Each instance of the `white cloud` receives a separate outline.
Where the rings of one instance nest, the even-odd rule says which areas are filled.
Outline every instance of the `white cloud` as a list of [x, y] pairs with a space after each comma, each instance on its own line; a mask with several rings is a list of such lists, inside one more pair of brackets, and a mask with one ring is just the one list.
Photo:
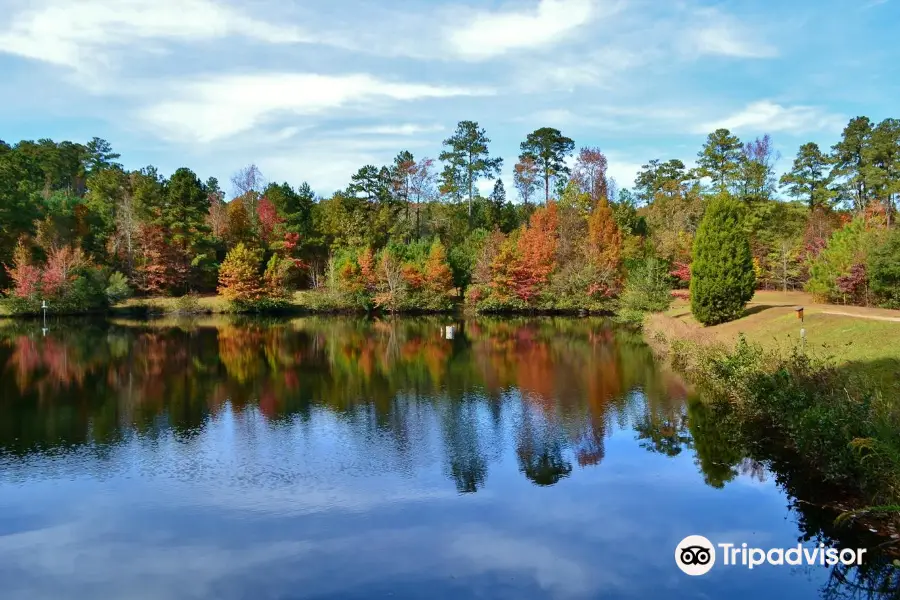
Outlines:
[[483, 11], [477, 12], [472, 19], [456, 25], [448, 32], [449, 42], [456, 53], [463, 57], [477, 60], [490, 58], [518, 49], [546, 46], [562, 41], [565, 35], [590, 21], [596, 14], [596, 2], [592, 0], [540, 0], [535, 10], [491, 12]]
[[173, 99], [162, 101], [139, 111], [139, 117], [164, 137], [174, 140], [209, 142], [225, 138], [257, 127], [274, 114], [312, 115], [351, 104], [369, 103], [385, 99], [399, 101], [408, 101], [427, 98], [438, 98], [491, 93], [485, 90], [391, 82], [378, 79], [367, 74], [331, 75], [288, 73], [259, 73], [261, 74], [212, 76], [200, 81], [172, 86]]
[[15, 14], [0, 33], [0, 51], [85, 71], [95, 64], [110, 64], [117, 49], [151, 44], [155, 40], [184, 41], [203, 41], [234, 35], [275, 43], [292, 43], [309, 41], [308, 37], [296, 27], [270, 24], [253, 18], [234, 9], [211, 0], [78, 0], [45, 0]]
[[844, 117], [827, 112], [820, 108], [811, 106], [799, 106], [787, 107], [765, 100], [750, 104], [743, 110], [720, 120], [703, 123], [695, 128], [694, 133], [705, 133], [720, 128], [726, 128], [738, 131], [745, 131], [773, 133], [777, 132], [800, 133], [828, 131], [840, 131], [845, 121]]
[[410, 136], [423, 133], [430, 133], [442, 131], [446, 129], [443, 125], [438, 124], [430, 125], [408, 124], [403, 124], [399, 125], [379, 125], [368, 127], [361, 127], [348, 130], [344, 133], [350, 133], [362, 135], [381, 135]]
[[761, 35], [749, 32], [746, 27], [739, 24], [734, 20], [713, 10], [704, 10], [697, 13], [694, 18], [695, 25], [686, 28], [682, 41], [683, 49], [691, 54], [706, 55], [716, 55], [741, 58], [771, 58], [777, 56], [777, 49], [763, 40]]

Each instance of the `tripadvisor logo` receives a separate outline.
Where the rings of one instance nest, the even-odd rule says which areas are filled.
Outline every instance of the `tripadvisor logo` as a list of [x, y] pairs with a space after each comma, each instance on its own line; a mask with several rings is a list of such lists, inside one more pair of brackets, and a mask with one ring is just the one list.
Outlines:
[[763, 564], [796, 566], [803, 565], [835, 566], [839, 563], [848, 566], [861, 565], [866, 549], [845, 549], [827, 548], [821, 542], [817, 547], [807, 548], [800, 544], [790, 548], [774, 548], [766, 549], [751, 547], [747, 544], [721, 543], [715, 545], [704, 536], [690, 535], [682, 540], [675, 548], [675, 560], [678, 567], [685, 573], [692, 576], [699, 576], [708, 573], [717, 562], [717, 555], [722, 566], [743, 566], [750, 570]]

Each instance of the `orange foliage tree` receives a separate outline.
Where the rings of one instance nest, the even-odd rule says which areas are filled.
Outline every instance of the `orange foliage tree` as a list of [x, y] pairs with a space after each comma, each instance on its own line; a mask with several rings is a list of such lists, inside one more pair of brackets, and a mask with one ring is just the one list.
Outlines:
[[427, 258], [425, 263], [423, 276], [424, 280], [424, 287], [429, 291], [436, 294], [445, 294], [453, 288], [453, 282], [452, 273], [448, 263], [447, 254], [446, 250], [439, 240], [435, 240], [432, 244]]
[[556, 203], [551, 201], [546, 207], [541, 207], [532, 214], [527, 228], [522, 229], [518, 239], [517, 248], [518, 259], [513, 270], [513, 286], [516, 296], [526, 304], [532, 304], [549, 281], [550, 276], [556, 266], [556, 253], [558, 242], [559, 217]]
[[596, 204], [588, 220], [587, 253], [589, 259], [601, 270], [617, 272], [621, 265], [621, 258], [622, 236], [615, 221], [613, 213], [606, 199], [602, 198]]

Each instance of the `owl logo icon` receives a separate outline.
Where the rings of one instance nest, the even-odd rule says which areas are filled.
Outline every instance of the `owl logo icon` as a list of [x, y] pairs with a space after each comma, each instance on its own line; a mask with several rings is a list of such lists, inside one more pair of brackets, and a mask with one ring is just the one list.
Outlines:
[[715, 547], [705, 536], [691, 535], [682, 540], [675, 548], [675, 560], [678, 567], [686, 574], [692, 576], [699, 576], [708, 573], [715, 564]]

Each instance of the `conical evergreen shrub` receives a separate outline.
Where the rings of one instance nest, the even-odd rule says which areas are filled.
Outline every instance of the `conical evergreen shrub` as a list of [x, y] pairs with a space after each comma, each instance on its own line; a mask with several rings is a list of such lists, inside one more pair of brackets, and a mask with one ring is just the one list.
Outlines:
[[692, 313], [697, 320], [705, 325], [713, 325], [733, 320], [741, 316], [748, 301], [753, 297], [755, 286], [755, 274], [749, 241], [741, 223], [743, 207], [730, 197], [723, 195], [712, 199], [707, 207], [694, 241], [690, 288]]

